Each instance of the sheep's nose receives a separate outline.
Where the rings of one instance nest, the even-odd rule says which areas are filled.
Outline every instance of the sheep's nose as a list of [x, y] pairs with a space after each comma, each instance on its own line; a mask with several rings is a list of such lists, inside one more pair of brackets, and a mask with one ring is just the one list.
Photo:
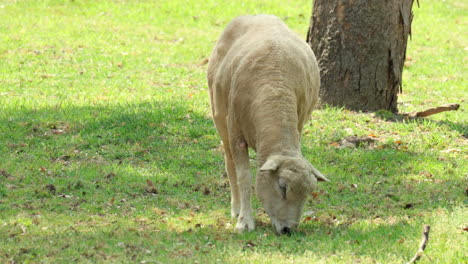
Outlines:
[[281, 234], [283, 234], [290, 235], [291, 233], [291, 228], [287, 227], [285, 227], [281, 230]]

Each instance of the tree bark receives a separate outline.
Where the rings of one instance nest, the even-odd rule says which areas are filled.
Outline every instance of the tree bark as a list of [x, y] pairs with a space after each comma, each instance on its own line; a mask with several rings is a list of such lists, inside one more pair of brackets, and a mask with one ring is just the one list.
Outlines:
[[376, 111], [382, 109], [397, 113], [397, 94], [401, 91], [402, 83], [402, 73], [408, 38], [411, 34], [412, 12], [413, 0], [392, 0], [380, 1], [358, 0], [315, 0], [307, 40], [317, 57], [320, 69], [321, 81], [320, 97], [323, 103], [335, 106], [343, 106], [352, 110]]

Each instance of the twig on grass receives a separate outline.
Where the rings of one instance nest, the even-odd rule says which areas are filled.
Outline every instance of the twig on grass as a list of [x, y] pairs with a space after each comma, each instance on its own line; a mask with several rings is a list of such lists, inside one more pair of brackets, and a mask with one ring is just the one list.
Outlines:
[[447, 104], [445, 105], [433, 108], [428, 109], [423, 111], [408, 113], [409, 114], [405, 114], [410, 117], [425, 117], [442, 112], [447, 111], [454, 111], [459, 109], [460, 105], [458, 104]]
[[423, 229], [423, 235], [422, 240], [417, 252], [413, 258], [408, 262], [406, 264], [416, 263], [421, 257], [427, 245], [429, 238], [430, 225], [425, 225]]

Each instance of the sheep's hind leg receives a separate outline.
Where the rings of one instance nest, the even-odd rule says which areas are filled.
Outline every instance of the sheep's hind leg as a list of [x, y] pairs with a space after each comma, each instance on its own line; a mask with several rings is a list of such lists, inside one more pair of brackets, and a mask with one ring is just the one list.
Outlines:
[[231, 193], [231, 215], [232, 219], [236, 219], [239, 217], [240, 211], [240, 196], [239, 189], [237, 181], [237, 177], [234, 162], [232, 156], [231, 150], [229, 144], [229, 142], [223, 142], [224, 147], [224, 151], [226, 171], [228, 176], [230, 185]]
[[227, 123], [225, 118], [215, 116], [214, 121], [215, 119], [215, 124], [220, 135], [222, 139], [224, 149], [224, 153], [225, 167], [229, 180], [231, 192], [231, 217], [234, 219], [238, 218], [240, 211], [240, 196], [237, 178], [237, 175], [231, 149], [229, 138], [227, 130]]

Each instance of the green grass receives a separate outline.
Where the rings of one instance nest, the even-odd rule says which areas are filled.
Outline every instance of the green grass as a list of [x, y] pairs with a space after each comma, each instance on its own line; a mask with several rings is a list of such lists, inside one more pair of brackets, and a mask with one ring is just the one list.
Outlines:
[[[303, 154], [333, 181], [321, 185], [309, 198], [305, 209], [308, 213], [296, 234], [282, 237], [276, 236], [259, 204], [255, 199], [257, 229], [252, 233], [236, 234], [229, 216], [229, 185], [223, 175], [223, 161], [219, 146], [220, 140], [211, 121], [203, 60], [208, 58], [215, 41], [228, 21], [240, 14], [271, 13], [283, 18], [290, 27], [305, 37], [311, 9], [311, 1], [116, 1], [52, 0], [18, 1], [0, 1], [0, 166], [0, 263], [388, 263], [403, 263], [411, 258], [418, 248], [423, 224], [432, 226], [428, 247], [419, 263], [466, 263], [467, 225], [466, 195], [468, 162], [466, 101], [468, 97], [465, 75], [467, 68], [466, 2], [460, 1], [421, 1], [421, 8], [414, 9], [413, 36], [408, 49], [409, 60], [405, 69], [403, 94], [399, 98], [399, 110], [408, 112], [453, 102], [462, 104], [460, 110], [438, 114], [422, 120], [403, 120], [327, 107], [315, 111], [303, 138]], [[351, 135], [375, 137], [376, 143], [355, 148], [338, 148], [336, 142]], [[147, 180], [154, 182], [155, 189], [149, 189]]]

